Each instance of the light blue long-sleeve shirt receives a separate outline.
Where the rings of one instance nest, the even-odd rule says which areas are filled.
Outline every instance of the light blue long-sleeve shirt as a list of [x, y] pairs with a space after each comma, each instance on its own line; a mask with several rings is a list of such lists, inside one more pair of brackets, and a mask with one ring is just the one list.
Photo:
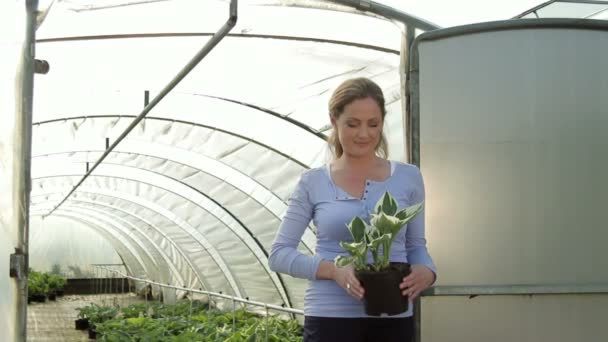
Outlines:
[[[424, 201], [425, 196], [422, 176], [417, 166], [391, 161], [391, 175], [382, 182], [367, 180], [362, 198], [355, 198], [332, 182], [328, 165], [304, 172], [289, 200], [288, 207], [271, 249], [269, 263], [271, 270], [310, 280], [305, 296], [304, 312], [307, 316], [330, 317], [370, 317], [365, 314], [363, 302], [352, 297], [333, 280], [315, 279], [321, 260], [333, 261], [337, 255], [349, 255], [339, 244], [342, 241], [353, 241], [347, 226], [354, 216], [359, 216], [368, 222], [378, 200], [388, 190], [397, 201], [399, 209]], [[390, 260], [396, 262], [407, 262], [413, 265], [420, 264], [428, 267], [436, 273], [436, 268], [426, 248], [424, 210], [397, 233], [391, 251]], [[312, 219], [317, 229], [315, 256], [303, 255], [297, 248], [304, 231]], [[413, 312], [411, 304], [407, 312], [392, 317], [404, 317], [411, 316]], [[367, 261], [372, 260], [370, 253]]]

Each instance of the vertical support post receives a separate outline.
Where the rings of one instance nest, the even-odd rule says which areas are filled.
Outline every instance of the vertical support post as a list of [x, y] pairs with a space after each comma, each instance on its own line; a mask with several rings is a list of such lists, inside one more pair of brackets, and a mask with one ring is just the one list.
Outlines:
[[404, 24], [404, 30], [401, 41], [400, 62], [399, 71], [400, 69], [401, 95], [401, 101], [403, 117], [403, 132], [405, 148], [405, 156], [408, 163], [412, 163], [411, 124], [410, 99], [409, 93], [410, 81], [409, 69], [410, 61], [410, 48], [415, 38], [415, 26]]
[[[16, 316], [13, 325], [10, 329], [15, 332], [7, 333], [9, 339], [12, 338], [16, 341], [27, 341], [27, 286], [29, 274], [29, 211], [31, 184], [31, 148], [33, 101], [33, 88], [35, 68], [35, 39], [36, 19], [38, 4], [38, 0], [25, 0], [25, 5], [21, 5], [25, 13], [25, 30], [19, 31], [24, 33], [21, 49], [21, 61], [18, 65], [18, 70], [15, 76], [15, 93], [14, 112], [8, 115], [15, 120], [2, 120], [11, 122], [14, 135], [6, 141], [0, 140], [0, 145], [6, 142], [12, 145], [12, 155], [7, 162], [15, 173], [13, 180], [8, 183], [12, 186], [12, 192], [2, 195], [11, 197], [7, 203], [12, 203], [13, 209], [8, 216], [14, 218], [7, 220], [10, 225], [7, 230], [11, 233], [11, 242], [16, 252], [9, 256], [9, 277], [12, 278], [9, 287], [16, 286], [14, 302], [6, 306], [14, 307]], [[0, 176], [4, 176], [3, 172]]]
[[[192, 314], [193, 298], [193, 293], [194, 292], [190, 291], [190, 297], [189, 295], [190, 301], [189, 315], [188, 318], [190, 322]], [[186, 288], [185, 284], [184, 287], [185, 288]]]
[[414, 328], [415, 329], [414, 336], [414, 342], [421, 342], [421, 327], [422, 329], [421, 322], [422, 319], [421, 314], [421, 296], [418, 296], [414, 302], [414, 321], [415, 319]]
[[107, 294], [110, 292], [109, 287], [110, 283], [109, 282], [109, 273], [107, 269], [105, 271], [105, 278], [106, 288], [104, 292], [104, 301], [107, 297]]
[[265, 320], [266, 329], [265, 330], [265, 341], [268, 341], [269, 322], [269, 312], [268, 307], [266, 303], [264, 303], [265, 313], [266, 313]]
[[125, 288], [124, 283], [125, 283], [125, 279], [123, 276], [121, 279], [121, 284], [122, 288], [121, 290], [121, 294], [123, 305], [123, 307], [125, 307], [125, 303], [126, 299], [124, 288]]
[[235, 298], [236, 297], [232, 296], [232, 304], [233, 322], [233, 332], [237, 331], [236, 330], [236, 309]]
[[94, 279], [92, 279], [91, 284], [91, 294], [94, 294], [95, 292], [95, 284]]
[[212, 302], [211, 295], [212, 294], [208, 293], [208, 307], [206, 311], [207, 317], [206, 323], [207, 322], [209, 322], [210, 313], [211, 309], [211, 304]]

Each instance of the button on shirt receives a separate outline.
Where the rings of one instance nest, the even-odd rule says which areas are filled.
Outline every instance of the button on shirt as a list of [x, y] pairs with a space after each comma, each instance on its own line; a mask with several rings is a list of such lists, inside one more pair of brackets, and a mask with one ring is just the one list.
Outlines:
[[[342, 241], [354, 241], [346, 225], [357, 215], [368, 222], [378, 200], [387, 191], [397, 200], [399, 209], [424, 201], [424, 187], [421, 173], [417, 167], [409, 164], [391, 161], [391, 174], [385, 181], [366, 180], [362, 198], [355, 198], [332, 182], [329, 165], [304, 171], [289, 201], [287, 210], [272, 246], [269, 258], [269, 266], [274, 271], [310, 280], [304, 299], [304, 311], [306, 316], [331, 317], [370, 317], [365, 314], [363, 302], [352, 297], [333, 280], [316, 279], [315, 275], [322, 260], [333, 262], [336, 256], [349, 254], [338, 244]], [[424, 210], [399, 231], [391, 249], [390, 260], [394, 262], [405, 262], [425, 265], [436, 273], [436, 269], [426, 247], [424, 220]], [[311, 219], [317, 229], [315, 255], [306, 255], [297, 250], [301, 238]], [[412, 304], [407, 312], [392, 317], [406, 317], [412, 315]], [[372, 262], [371, 254], [368, 254], [368, 262]]]

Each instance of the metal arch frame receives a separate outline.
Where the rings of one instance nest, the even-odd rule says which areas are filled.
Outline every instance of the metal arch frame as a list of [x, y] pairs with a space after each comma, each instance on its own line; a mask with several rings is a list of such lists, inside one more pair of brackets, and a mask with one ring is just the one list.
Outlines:
[[[271, 6], [286, 6], [307, 8], [329, 10], [346, 13], [353, 13], [366, 16], [374, 17], [378, 16], [389, 19], [398, 19], [394, 17], [400, 17], [402, 21], [409, 21], [422, 27], [427, 26], [436, 26], [436, 25], [428, 21], [406, 13], [382, 4], [367, 0], [358, 0], [354, 1], [342, 0], [326, 0], [322, 2], [326, 2], [333, 3], [353, 8], [359, 9], [361, 11], [350, 10], [332, 5], [329, 4], [325, 6], [320, 4], [298, 1], [300, 0], [282, 0], [276, 4], [267, 4]], [[87, 11], [108, 8], [112, 8], [117, 6], [100, 6], [87, 9]], [[85, 11], [83, 10], [75, 10], [78, 11]]]
[[65, 202], [67, 198], [71, 195], [102, 162], [109, 153], [124, 139], [153, 108], [172, 90], [187, 76], [202, 59], [206, 57], [213, 48], [223, 39], [225, 35], [229, 33], [236, 24], [238, 17], [238, 0], [230, 0], [229, 9], [229, 15], [227, 20], [221, 27], [189, 61], [150, 102], [146, 99], [144, 108], [140, 113], [128, 126], [120, 135], [106, 150], [102, 155], [59, 203], [44, 216], [45, 217], [50, 215]]
[[[85, 190], [78, 190], [78, 192], [91, 195], [108, 197], [127, 202], [153, 212], [170, 222], [192, 237], [212, 259], [221, 271], [224, 276], [235, 293], [240, 293], [240, 286], [233, 276], [232, 272], [223, 259], [221, 255], [205, 237], [193, 227], [186, 222], [181, 220], [174, 220], [169, 217], [170, 211], [159, 206], [151, 202], [130, 194], [115, 191], [83, 188]], [[196, 275], [200, 280], [200, 274], [190, 263]], [[160, 229], [151, 224], [155, 228], [165, 236]], [[61, 193], [59, 192], [50, 192], [53, 193]], [[203, 280], [201, 283], [205, 283]]]
[[236, 100], [224, 97], [210, 95], [206, 94], [194, 93], [189, 93], [189, 95], [197, 96], [202, 97], [214, 99], [231, 103], [257, 110], [270, 115], [279, 119], [284, 120], [312, 134], [325, 141], [327, 141], [328, 138], [324, 133], [290, 117], [260, 106], [246, 102]]
[[[174, 123], [178, 123], [207, 129], [220, 132], [226, 134], [251, 142], [263, 148], [273, 152], [309, 170], [310, 166], [276, 149], [257, 140], [223, 129], [213, 126], [188, 121], [172, 119], [163, 117], [146, 117], [145, 120], [153, 120], [164, 121]], [[71, 120], [76, 120], [93, 118], [134, 118], [137, 116], [131, 115], [91, 115], [89, 116], [81, 116], [65, 117], [42, 121], [34, 122], [33, 125], [38, 125]]]
[[[170, 237], [159, 228], [150, 222], [137, 215], [105, 202], [97, 201], [90, 199], [85, 199], [76, 197], [78, 198], [68, 200], [71, 202], [84, 203], [108, 209], [113, 212], [118, 212], [123, 213], [129, 217], [132, 217], [136, 220], [142, 222], [147, 227], [137, 228], [141, 230], [141, 234], [148, 236], [148, 233], [144, 232], [146, 228], [155, 230], [159, 234], [170, 244], [186, 263], [189, 267], [194, 276], [202, 287], [210, 289], [211, 287], [204, 282], [197, 271], [189, 257], [187, 257], [181, 247]], [[55, 194], [62, 194], [58, 192], [53, 192], [51, 193], [47, 193], [34, 195], [32, 198], [43, 196], [47, 196]], [[119, 215], [114, 214], [114, 216], [126, 221], [135, 226], [137, 226]], [[82, 191], [76, 191], [80, 193], [99, 195], [99, 194]], [[138, 205], [139, 204], [128, 201], [134, 205]], [[166, 254], [164, 249], [158, 248]], [[151, 237], [148, 238], [153, 241]], [[154, 244], [158, 245], [155, 241]]]
[[[59, 214], [59, 216], [65, 217], [90, 227], [98, 232], [109, 240], [110, 244], [115, 247], [117, 253], [123, 261], [130, 260], [131, 265], [136, 267], [138, 272], [139, 271], [146, 273], [146, 269], [142, 263], [136, 258], [132, 251], [128, 248], [126, 244], [117, 239], [111, 234], [105, 230], [101, 228], [94, 223], [88, 222], [86, 218], [82, 218], [74, 216], [69, 213], [64, 214]], [[31, 213], [30, 216], [38, 216], [42, 217], [44, 215], [41, 211], [40, 213]], [[133, 268], [130, 267], [133, 273], [135, 273]], [[122, 250], [122, 256], [120, 251], [118, 250]]]
[[[124, 34], [99, 35], [85, 36], [75, 36], [55, 38], [45, 38], [36, 40], [37, 44], [58, 42], [73, 41], [108, 40], [113, 39], [149, 38], [162, 38], [185, 37], [209, 37], [214, 35], [214, 33], [208, 32], [192, 32], [170, 33], [146, 33]], [[316, 42], [354, 47], [393, 54], [399, 54], [400, 51], [373, 45], [336, 40], [319, 38], [275, 35], [269, 34], [238, 34], [234, 33], [226, 35], [227, 38], [242, 38], [265, 39], [269, 39], [293, 41]]]
[[[114, 221], [115, 220], [121, 224], [131, 228], [133, 232], [137, 230], [137, 234], [132, 235], [140, 235], [151, 244], [153, 248], [158, 254], [158, 256], [150, 256], [154, 259], [161, 258], [170, 269], [171, 273], [167, 274], [169, 279], [173, 278], [180, 282], [177, 284], [184, 284], [184, 278], [178, 270], [176, 266], [166, 254], [163, 249], [138, 227], [122, 218], [110, 212], [105, 211], [101, 209], [88, 207], [84, 206], [65, 203], [67, 204], [66, 208], [71, 208], [86, 214], [87, 210], [93, 212], [101, 216], [108, 216], [110, 220]], [[163, 280], [163, 275], [162, 271], [164, 267], [157, 262], [159, 270], [159, 278]], [[104, 218], [105, 222], [116, 227], [120, 228], [119, 226], [112, 223], [108, 219]], [[141, 240], [136, 236], [131, 238], [135, 240]], [[71, 200], [72, 202], [76, 202], [78, 200]]]
[[[354, 13], [367, 16], [375, 17], [377, 15], [383, 18], [397, 20], [407, 25], [411, 24], [420, 29], [427, 30], [431, 30], [439, 28], [437, 25], [387, 6], [370, 1], [364, 0], [355, 1], [345, 0], [328, 0], [341, 5], [357, 9]], [[224, 101], [248, 107], [262, 112], [268, 114], [292, 124], [316, 136], [327, 142], [327, 137], [319, 130], [313, 128], [286, 115], [282, 115], [269, 109], [252, 104], [232, 99], [204, 94], [193, 94]], [[99, 39], [114, 39], [123, 38], [146, 37], [189, 36], [212, 35], [212, 33], [157, 33], [153, 34], [141, 34], [107, 35], [76, 37], [70, 37], [41, 39], [36, 42], [41, 43], [70, 40]], [[237, 34], [226, 34], [230, 37], [255, 38], [273, 38], [287, 40], [306, 40], [354, 46], [361, 48], [371, 49], [393, 54], [400, 55], [400, 51], [363, 44], [348, 43], [342, 41], [322, 39], [269, 35]], [[297, 4], [297, 1], [291, 6], [309, 8], [324, 8], [321, 6], [316, 6], [308, 4]], [[340, 12], [349, 13], [354, 11], [347, 11], [343, 9], [332, 8]], [[280, 153], [292, 160], [292, 158]], [[307, 167], [304, 163], [300, 165]], [[372, 13], [376, 15], [369, 15]]]
[[[131, 272], [133, 274], [147, 274], [146, 270], [126, 244], [121, 241], [107, 231], [101, 228], [94, 223], [90, 222], [85, 218], [77, 217], [72, 213], [62, 213], [58, 214], [59, 217], [63, 217], [77, 222], [80, 224], [92, 229], [98, 233], [114, 248], [116, 253], [123, 263], [127, 271]], [[40, 210], [40, 213], [31, 215], [34, 216], [38, 216], [42, 217], [44, 215]]]
[[[355, 13], [372, 17], [379, 16], [387, 19], [396, 20], [405, 24], [406, 25], [412, 25], [416, 28], [427, 31], [440, 28], [440, 26], [429, 21], [412, 15], [386, 5], [381, 4], [374, 1], [366, 0], [325, 0], [323, 1], [349, 7], [357, 10]], [[299, 5], [299, 0], [291, 0], [296, 6], [308, 8], [314, 8], [321, 7], [309, 4], [305, 5]], [[336, 8], [335, 10], [342, 12], [348, 13], [350, 12]]]
[[[111, 153], [115, 154], [133, 154], [146, 157], [160, 159], [183, 166], [189, 167], [206, 174], [217, 179], [221, 182], [234, 188], [246, 195], [280, 221], [281, 219], [278, 212], [271, 210], [257, 199], [244, 191], [235, 184], [222, 179], [207, 171], [191, 164], [186, 164], [182, 161], [175, 160], [171, 155], [165, 155], [160, 153], [156, 155], [152, 154], [143, 153], [133, 145], [129, 145], [124, 151], [116, 151], [120, 148], [118, 147]], [[272, 191], [259, 182], [228, 165], [210, 157], [206, 156], [210, 162], [216, 163], [220, 165], [235, 171], [244, 178], [248, 179], [268, 192], [272, 196], [286, 205], [284, 201]], [[33, 156], [32, 159], [37, 158], [49, 158], [58, 155], [74, 153], [74, 152], [79, 153], [100, 152], [102, 151], [84, 150], [71, 150], [69, 151], [42, 154]], [[308, 240], [313, 240], [315, 233], [309, 224], [303, 238], [302, 243], [310, 253], [313, 253], [313, 248]], [[106, 162], [104, 164], [113, 165], [117, 165], [116, 163]], [[140, 169], [140, 167], [128, 165], [128, 166]], [[195, 153], [190, 151], [184, 151], [188, 153]], [[156, 149], [149, 150], [156, 152]]]
[[608, 5], [608, 1], [578, 0], [550, 0], [523, 12], [512, 18], [513, 19], [521, 19], [525, 16], [534, 12], [537, 18], [541, 19], [535, 12], [544, 8], [554, 3], [572, 3], [585, 4], [589, 4]]
[[[115, 191], [96, 191], [94, 188], [87, 191], [87, 188], [82, 188], [86, 190], [78, 190], [78, 192], [90, 195], [109, 197], [115, 199], [127, 202], [153, 212], [174, 224], [187, 234], [194, 239], [211, 258], [219, 268], [226, 279], [235, 292], [240, 294], [240, 285], [233, 279], [232, 272], [227, 266], [220, 254], [203, 236], [192, 227], [186, 227], [187, 223], [180, 221], [174, 221], [167, 215], [169, 211], [160, 207], [149, 201], [144, 201], [141, 197], [137, 197], [129, 194]], [[150, 226], [154, 227], [161, 235], [169, 237], [161, 229], [150, 223]], [[198, 279], [201, 279], [199, 273], [190, 261], [189, 263]], [[50, 192], [34, 196], [43, 196], [61, 192]], [[138, 218], [140, 217], [130, 212], [129, 214]], [[235, 281], [236, 284], [231, 284], [231, 279]], [[203, 279], [200, 284], [207, 284]], [[148, 223], [148, 220], [141, 220]], [[177, 247], [181, 252], [181, 247]], [[107, 205], [107, 202], [100, 202], [103, 203]], [[136, 200], [141, 201], [136, 203]], [[82, 199], [77, 200], [82, 201]]]
[[137, 238], [132, 236], [130, 233], [113, 224], [96, 217], [75, 209], [69, 209], [66, 207], [61, 210], [65, 213], [73, 213], [81, 215], [91, 222], [96, 224], [96, 226], [108, 233], [118, 240], [123, 242], [128, 241], [124, 245], [131, 246], [135, 252], [133, 254], [140, 259], [145, 266], [146, 264], [146, 274], [152, 277], [154, 277], [163, 282], [163, 277], [160, 276], [160, 268], [155, 257], [150, 252], [144, 242]]
[[[106, 175], [90, 175], [97, 177], [104, 177], [121, 179], [133, 181], [153, 187], [158, 188], [178, 196], [200, 208], [208, 213], [227, 228], [232, 231], [251, 252], [268, 275], [271, 281], [286, 304], [291, 307], [292, 305], [287, 289], [280, 274], [271, 271], [268, 266], [268, 262], [263, 262], [258, 254], [257, 256], [256, 250], [260, 251], [268, 260], [268, 253], [260, 242], [244, 224], [230, 211], [205, 194], [190, 186], [165, 175], [157, 173], [153, 171], [139, 169], [126, 166], [120, 166], [116, 165], [115, 168], [128, 168], [136, 171], [136, 173], [151, 174], [151, 177], [159, 177], [168, 179], [170, 182], [174, 182], [212, 202], [222, 211], [231, 217], [244, 231], [244, 235], [239, 234], [239, 229], [234, 227], [228, 222], [212, 213], [209, 209], [194, 201], [183, 194], [170, 189], [167, 189], [155, 184], [145, 182], [138, 179], [131, 179], [124, 176]], [[248, 237], [255, 243], [256, 248], [248, 242], [244, 240]], [[60, 177], [70, 177], [70, 175], [57, 175], [43, 178]], [[77, 177], [79, 175], [71, 175]], [[43, 177], [33, 178], [38, 179]]]
[[[68, 216], [80, 219], [81, 223], [87, 227], [96, 229], [100, 233], [104, 232], [106, 234], [103, 234], [106, 239], [110, 238], [120, 242], [129, 252], [139, 264], [143, 266], [141, 270], [144, 273], [160, 279], [158, 276], [158, 267], [153, 257], [149, 256], [146, 250], [138, 240], [125, 234], [123, 235], [121, 229], [98, 218], [90, 216], [77, 210], [64, 209], [60, 209], [62, 216]], [[152, 263], [142, 260], [145, 258], [150, 259]], [[36, 209], [35, 212], [42, 212], [42, 209]], [[110, 242], [116, 249], [116, 246], [110, 240]], [[122, 237], [128, 238], [123, 241]], [[151, 266], [155, 269], [150, 269]], [[112, 227], [109, 229], [106, 227]], [[43, 214], [38, 215], [42, 216]]]
[[64, 213], [76, 213], [81, 215], [101, 229], [107, 232], [119, 241], [123, 242], [127, 246], [131, 247], [131, 251], [135, 256], [144, 266], [145, 272], [153, 277], [160, 279], [162, 279], [159, 275], [159, 266], [154, 258], [147, 249], [141, 240], [133, 237], [130, 233], [111, 223], [109, 223], [101, 219], [90, 215], [86, 213], [82, 213], [76, 210], [62, 209]]
[[[228, 131], [215, 127], [192, 122], [159, 117], [146, 117], [146, 120], [155, 120], [175, 123], [176, 122], [181, 124], [204, 128], [209, 130], [216, 131], [233, 136], [240, 139], [253, 143], [261, 147], [271, 151], [309, 170], [310, 166], [283, 153], [271, 147], [256, 140]], [[40, 126], [44, 124], [72, 120], [78, 120], [92, 118], [92, 119], [99, 118], [133, 118], [136, 116], [124, 115], [97, 115], [95, 116], [84, 116], [60, 118], [44, 121], [34, 123], [34, 125], [38, 125]], [[243, 173], [229, 165], [220, 161], [207, 157], [211, 160], [213, 160], [222, 165], [236, 171], [244, 177], [253, 181], [258, 185], [284, 203], [286, 203], [270, 189], [253, 178]], [[314, 231], [309, 225], [309, 231], [314, 235], [315, 235]], [[138, 154], [145, 155], [142, 152]], [[193, 151], [185, 150], [191, 152]]]
[[[167, 176], [150, 171], [145, 171], [131, 167], [117, 166], [114, 168], [125, 168], [134, 170], [137, 173], [150, 174], [148, 178], [166, 178], [169, 182], [173, 182], [186, 189], [194, 192], [193, 195], [200, 196], [210, 201], [214, 204], [222, 211], [230, 216], [242, 229], [235, 227], [227, 221], [217, 216], [207, 208], [203, 207], [200, 203], [189, 198], [183, 193], [185, 189], [178, 192], [163, 187], [156, 184], [145, 182], [139, 179], [133, 179], [123, 176], [111, 175], [112, 171], [105, 170], [108, 175], [103, 175], [97, 174], [91, 176], [99, 177], [121, 179], [143, 184], [166, 191], [182, 198], [200, 208], [211, 215], [220, 223], [233, 232], [250, 251], [258, 261], [267, 274], [279, 294], [290, 307], [292, 306], [286, 287], [280, 275], [270, 270], [267, 263], [263, 262], [260, 255], [256, 252], [262, 252], [260, 253], [268, 259], [268, 254], [257, 238], [255, 238], [249, 229], [228, 210], [218, 205], [216, 201], [199, 192], [190, 186], [186, 185]], [[70, 175], [52, 175], [54, 176], [39, 177], [35, 178], [70, 177]], [[254, 245], [247, 241], [247, 237], [255, 243]], [[79, 175], [71, 175], [77, 177]]]

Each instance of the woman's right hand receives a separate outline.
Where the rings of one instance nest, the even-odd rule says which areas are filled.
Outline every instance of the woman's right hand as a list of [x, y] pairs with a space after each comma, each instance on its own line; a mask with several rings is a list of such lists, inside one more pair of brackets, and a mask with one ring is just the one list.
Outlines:
[[333, 278], [336, 283], [346, 290], [347, 293], [353, 297], [359, 300], [363, 298], [364, 293], [364, 289], [358, 280], [355, 275], [354, 268], [351, 264], [347, 266], [341, 267], [336, 266]]

